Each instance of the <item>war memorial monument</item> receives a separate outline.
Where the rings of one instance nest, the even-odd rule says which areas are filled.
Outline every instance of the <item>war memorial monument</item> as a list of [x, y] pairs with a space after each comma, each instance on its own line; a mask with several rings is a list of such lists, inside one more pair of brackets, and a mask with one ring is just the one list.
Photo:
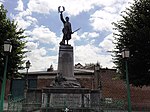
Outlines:
[[[62, 30], [63, 36], [61, 43], [60, 41], [58, 60], [58, 64], [57, 75], [50, 85], [47, 87], [42, 88], [41, 107], [40, 106], [42, 112], [71, 112], [69, 111], [76, 112], [90, 112], [93, 110], [97, 110], [99, 107], [99, 105], [97, 105], [100, 99], [100, 91], [98, 90], [92, 90], [88, 88], [83, 88], [77, 80], [74, 75], [74, 57], [73, 46], [69, 45], [69, 43], [68, 43], [71, 38], [71, 35], [75, 32], [79, 30], [79, 29], [72, 31], [71, 24], [69, 21], [69, 17], [63, 17], [63, 12], [65, 11], [65, 7], [61, 6], [58, 7], [58, 11], [60, 14], [60, 20], [62, 21], [63, 25], [64, 26]], [[28, 99], [28, 102], [30, 102], [30, 99]]]

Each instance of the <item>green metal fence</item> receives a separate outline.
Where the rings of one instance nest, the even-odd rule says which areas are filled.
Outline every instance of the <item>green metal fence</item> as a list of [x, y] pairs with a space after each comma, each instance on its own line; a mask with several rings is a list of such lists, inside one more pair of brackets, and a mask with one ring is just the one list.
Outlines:
[[23, 102], [24, 104], [25, 99], [23, 97], [19, 97], [11, 98], [11, 95], [9, 95], [8, 98], [8, 110], [7, 108], [8, 112], [21, 112], [23, 107], [22, 106]]
[[[11, 98], [11, 96], [9, 96], [8, 105], [8, 111], [6, 112], [64, 112], [67, 107], [70, 111], [68, 112], [128, 112], [127, 109], [127, 104], [122, 100], [116, 100], [112, 99], [112, 100], [105, 99], [101, 99], [100, 102], [93, 102], [94, 106], [93, 108], [91, 105], [88, 107], [69, 107], [69, 103], [67, 103], [64, 99], [64, 105], [60, 107], [56, 107], [55, 105], [52, 105], [48, 103], [46, 103], [46, 106], [43, 106], [43, 102], [42, 104], [40, 100], [40, 102], [35, 100], [35, 101], [26, 102], [24, 98], [23, 97], [19, 97]], [[150, 112], [150, 109], [148, 108], [139, 108], [137, 107], [133, 109], [132, 112]]]
[[[109, 112], [110, 112], [110, 110], [120, 110], [123, 111], [125, 110], [124, 103], [124, 102], [120, 100], [120, 101], [118, 100], [117, 102], [117, 100], [112, 102], [108, 102], [103, 100], [100, 100], [102, 101], [98, 103], [96, 102], [94, 103], [93, 101], [94, 106], [84, 107], [69, 107], [69, 103], [67, 103], [64, 99], [64, 105], [60, 107], [56, 107], [56, 106], [50, 104], [46, 104], [46, 106], [44, 106], [39, 102], [34, 101], [30, 102], [27, 103], [24, 98], [19, 97], [17, 98], [13, 98], [9, 97], [8, 106], [8, 112], [24, 112], [28, 111], [32, 112], [36, 111], [37, 112], [54, 112], [52, 111], [56, 112], [53, 110], [57, 110], [58, 112], [62, 112], [66, 109], [64, 108], [68, 108], [73, 112], [98, 112], [107, 111], [109, 110]], [[76, 103], [75, 105], [77, 105]]]

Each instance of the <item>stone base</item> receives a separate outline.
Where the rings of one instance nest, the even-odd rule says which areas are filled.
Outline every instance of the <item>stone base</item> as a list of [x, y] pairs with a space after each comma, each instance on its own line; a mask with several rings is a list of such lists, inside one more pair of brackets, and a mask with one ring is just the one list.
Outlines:
[[60, 107], [58, 108], [63, 107], [61, 108], [66, 107], [75, 108], [86, 107], [90, 107], [90, 101], [89, 103], [90, 97], [90, 90], [85, 88], [47, 88], [43, 89], [44, 96], [43, 97], [44, 102], [43, 103], [43, 107], [51, 107], [55, 108]]

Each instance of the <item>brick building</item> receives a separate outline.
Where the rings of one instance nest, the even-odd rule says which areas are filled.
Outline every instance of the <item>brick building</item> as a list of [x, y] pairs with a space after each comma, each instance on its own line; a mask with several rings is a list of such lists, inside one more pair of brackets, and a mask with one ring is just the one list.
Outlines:
[[[116, 70], [114, 69], [103, 68], [97, 69], [96, 67], [92, 66], [88, 68], [82, 66], [78, 64], [75, 68], [74, 71], [75, 78], [78, 80], [82, 87], [93, 89], [101, 89], [101, 95], [103, 99], [108, 99], [108, 98], [112, 100], [123, 100], [126, 104], [127, 102], [127, 93], [126, 86], [125, 82], [116, 77]], [[42, 89], [43, 87], [50, 86], [51, 82], [54, 81], [56, 74], [57, 76], [57, 71], [49, 69], [47, 71], [37, 72], [29, 72], [28, 76], [29, 78], [29, 88], [35, 88]], [[131, 96], [132, 108], [149, 108], [150, 106], [150, 87], [144, 87], [142, 88], [134, 87], [131, 85], [130, 84], [131, 92]], [[14, 91], [18, 90], [19, 92], [22, 91], [23, 91], [24, 87], [23, 87], [25, 83], [22, 83], [25, 80], [23, 79], [15, 79], [12, 84], [12, 91]], [[7, 86], [6, 93], [8, 96], [10, 85], [10, 81], [7, 81]], [[22, 82], [17, 82], [18, 81], [19, 81], [22, 80]], [[19, 89], [20, 86], [20, 90]]]

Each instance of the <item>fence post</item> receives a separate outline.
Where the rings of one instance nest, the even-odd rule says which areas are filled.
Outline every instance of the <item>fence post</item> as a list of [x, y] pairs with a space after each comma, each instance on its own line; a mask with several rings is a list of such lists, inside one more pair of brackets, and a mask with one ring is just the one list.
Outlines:
[[9, 111], [10, 104], [11, 102], [11, 94], [8, 94], [8, 106], [7, 110]]

